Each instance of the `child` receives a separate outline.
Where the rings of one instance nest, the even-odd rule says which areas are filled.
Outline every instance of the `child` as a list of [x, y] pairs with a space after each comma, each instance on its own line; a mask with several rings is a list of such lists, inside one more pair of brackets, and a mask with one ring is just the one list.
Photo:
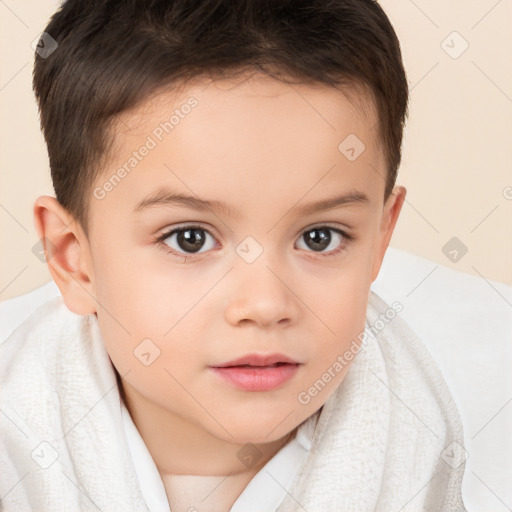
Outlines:
[[45, 250], [49, 270], [62, 295], [44, 304], [1, 345], [1, 506], [5, 511], [281, 511], [462, 511], [463, 438], [458, 412], [439, 370], [412, 330], [400, 318], [401, 303], [385, 304], [369, 287], [377, 276], [407, 191], [395, 184], [409, 93], [398, 41], [386, 14], [374, 0], [311, 1], [67, 0], [51, 19], [36, 50], [34, 82], [57, 197], [40, 196], [34, 204], [35, 224]]

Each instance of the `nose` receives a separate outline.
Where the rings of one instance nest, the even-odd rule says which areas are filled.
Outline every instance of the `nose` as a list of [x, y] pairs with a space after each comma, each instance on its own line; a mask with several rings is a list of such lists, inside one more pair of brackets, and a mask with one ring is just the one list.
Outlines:
[[256, 262], [249, 264], [242, 261], [232, 270], [230, 279], [232, 284], [229, 294], [232, 298], [228, 304], [225, 313], [226, 319], [232, 326], [237, 326], [253, 324], [263, 328], [279, 327], [286, 327], [297, 322], [300, 311], [300, 300], [288, 273], [282, 271], [274, 264], [269, 266], [269, 261], [262, 255]]

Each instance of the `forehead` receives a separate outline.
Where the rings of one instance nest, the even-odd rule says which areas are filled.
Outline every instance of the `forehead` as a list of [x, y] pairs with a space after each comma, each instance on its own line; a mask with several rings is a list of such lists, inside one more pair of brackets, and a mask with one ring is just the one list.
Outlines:
[[288, 84], [260, 74], [253, 74], [248, 77], [210, 81], [195, 80], [172, 90], [161, 90], [135, 108], [119, 116], [114, 127], [115, 140], [111, 160], [95, 186], [101, 186], [121, 168], [126, 170], [108, 194], [108, 200], [120, 199], [133, 209], [144, 196], [167, 185], [171, 189], [208, 199], [219, 200], [230, 203], [237, 209], [262, 202], [262, 197], [269, 204], [275, 199], [282, 202], [297, 201], [307, 193], [311, 200], [322, 198], [338, 184], [345, 192], [352, 188], [364, 189], [368, 196], [383, 194], [385, 170], [384, 157], [379, 143], [376, 111], [370, 95], [361, 89], [340, 90], [320, 84], [308, 85]]
[[[260, 72], [245, 72], [241, 77], [211, 80], [201, 77], [197, 77], [185, 83], [179, 83], [172, 87], [162, 87], [132, 109], [121, 113], [113, 124], [113, 131], [118, 149], [128, 149], [129, 138], [151, 133], [155, 128], [154, 122], [170, 120], [167, 112], [176, 112], [181, 120], [190, 113], [190, 109], [185, 109], [184, 105], [193, 98], [200, 108], [193, 107], [194, 118], [202, 117], [202, 121], [214, 121], [220, 126], [228, 125], [234, 131], [242, 124], [248, 129], [248, 121], [254, 121], [254, 127], [260, 129], [279, 121], [280, 114], [285, 115], [289, 122], [282, 132], [298, 131], [292, 122], [299, 118], [303, 127], [311, 130], [318, 126], [336, 131], [347, 127], [346, 121], [362, 135], [370, 127], [372, 137], [377, 134], [377, 113], [371, 92], [360, 84], [350, 84], [334, 87], [318, 83], [304, 84], [286, 83], [272, 78]], [[194, 123], [194, 132], [198, 133], [200, 123]], [[180, 128], [181, 133], [187, 133], [183, 122]]]

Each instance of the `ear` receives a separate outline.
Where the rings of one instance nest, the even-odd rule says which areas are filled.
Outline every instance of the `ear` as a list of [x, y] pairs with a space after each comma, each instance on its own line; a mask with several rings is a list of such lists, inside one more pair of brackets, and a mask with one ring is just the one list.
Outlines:
[[372, 282], [377, 278], [385, 253], [387, 249], [406, 196], [406, 189], [402, 186], [396, 186], [388, 198], [384, 206], [379, 235], [380, 233], [378, 244], [373, 263], [371, 281]]
[[41, 196], [36, 199], [33, 209], [35, 227], [44, 249], [47, 263], [51, 274], [60, 291], [64, 301], [69, 310], [80, 315], [94, 314], [97, 310], [93, 280], [89, 243], [85, 234], [79, 224], [55, 198], [50, 196]]

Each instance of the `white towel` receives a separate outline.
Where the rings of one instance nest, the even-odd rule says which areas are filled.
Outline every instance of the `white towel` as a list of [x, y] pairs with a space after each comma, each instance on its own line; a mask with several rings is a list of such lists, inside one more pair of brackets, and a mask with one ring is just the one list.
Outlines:
[[[0, 345], [0, 509], [7, 512], [148, 511], [140, 489], [122, 425], [121, 404], [115, 374], [102, 341], [98, 321], [94, 315], [80, 316], [70, 312], [60, 296], [42, 305]], [[376, 337], [367, 336], [343, 382], [322, 407], [314, 435], [311, 450], [278, 511], [342, 512], [464, 512], [461, 485], [465, 464], [462, 427], [457, 409], [443, 378], [429, 353], [406, 323], [397, 316], [376, 332]], [[390, 307], [370, 291], [367, 314], [367, 327], [374, 327]], [[313, 416], [299, 427], [307, 428]]]

